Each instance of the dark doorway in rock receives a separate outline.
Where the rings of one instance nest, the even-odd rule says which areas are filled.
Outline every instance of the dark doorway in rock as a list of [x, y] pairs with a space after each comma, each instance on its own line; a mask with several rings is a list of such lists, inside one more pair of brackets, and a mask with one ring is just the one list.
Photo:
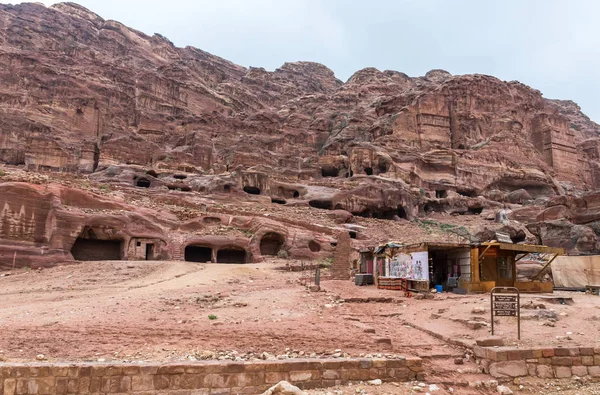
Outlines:
[[258, 195], [260, 195], [261, 191], [259, 188], [251, 186], [245, 186], [243, 189], [243, 191], [249, 194]]
[[318, 200], [313, 200], [309, 201], [309, 206], [315, 208], [330, 210], [332, 209], [332, 202], [329, 200], [320, 200], [316, 199]]
[[227, 185], [229, 184], [225, 185], [224, 186], [224, 192], [229, 193], [230, 193], [231, 189], [231, 185]]
[[370, 176], [373, 175], [373, 169], [370, 167], [364, 169], [366, 175]]
[[147, 244], [146, 245], [146, 251], [145, 256], [146, 260], [154, 260], [154, 244], [149, 243]]
[[187, 179], [187, 175], [177, 174], [172, 176], [174, 177], [174, 178], [179, 180], [183, 180]]
[[78, 238], [75, 242], [71, 250], [71, 252], [75, 260], [82, 261], [97, 261], [120, 260], [122, 259], [122, 240], [97, 240]]
[[447, 190], [436, 190], [436, 198], [440, 199], [443, 198], [447, 198], [448, 194]]
[[285, 205], [288, 202], [285, 199], [272, 197], [271, 200], [272, 203], [277, 204]]
[[462, 196], [474, 198], [476, 198], [478, 194], [477, 193], [475, 190], [471, 189], [460, 189], [456, 192]]
[[208, 247], [190, 245], [185, 248], [185, 261], [205, 263], [207, 262], [211, 262], [212, 258], [212, 249]]
[[218, 251], [217, 256], [217, 263], [246, 263], [246, 251], [239, 249], [223, 249]]
[[293, 191], [293, 198], [298, 198], [300, 197], [300, 193], [297, 191]]
[[261, 255], [267, 255], [276, 256], [283, 246], [285, 242], [285, 238], [280, 234], [274, 232], [270, 232], [265, 234], [262, 238], [260, 242], [260, 249]]
[[311, 252], [320, 252], [321, 250], [321, 245], [317, 242], [313, 240], [311, 240], [308, 245]]
[[400, 206], [399, 208], [398, 206], [397, 214], [399, 218], [403, 219], [407, 219], [408, 217], [405, 209], [403, 208], [405, 207]]
[[384, 163], [379, 163], [378, 168], [379, 175], [387, 172], [388, 170], [388, 168], [386, 164]]
[[473, 215], [479, 215], [482, 213], [483, 209], [483, 207], [469, 207], [467, 213]]
[[333, 167], [324, 167], [321, 169], [321, 173], [322, 177], [338, 177], [339, 173], [339, 171], [337, 168]]
[[349, 235], [351, 239], [356, 239], [357, 237], [357, 233], [355, 231], [351, 231], [350, 230]]
[[151, 186], [151, 182], [146, 178], [140, 178], [138, 179], [137, 180], [135, 185], [138, 187], [147, 188], [148, 188]]

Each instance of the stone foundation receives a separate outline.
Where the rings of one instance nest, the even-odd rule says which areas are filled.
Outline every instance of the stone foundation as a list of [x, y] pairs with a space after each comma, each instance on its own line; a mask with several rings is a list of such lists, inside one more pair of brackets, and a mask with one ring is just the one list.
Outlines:
[[280, 381], [285, 380], [303, 389], [328, 387], [352, 382], [375, 379], [385, 381], [400, 382], [422, 378], [422, 362], [420, 358], [388, 359], [298, 359], [286, 361], [232, 362], [207, 362], [172, 364], [111, 364], [87, 363], [65, 364], [38, 363], [32, 364], [0, 364], [0, 394], [9, 395], [37, 394], [42, 395], [115, 393], [119, 394], [166, 394], [191, 395], [234, 394], [258, 394]]
[[526, 376], [531, 376], [543, 378], [568, 378], [573, 376], [586, 377], [593, 379], [600, 380], [600, 348], [586, 347], [522, 349], [507, 347], [488, 348], [484, 347], [474, 347], [475, 356], [481, 359], [485, 372], [497, 378], [510, 378]]

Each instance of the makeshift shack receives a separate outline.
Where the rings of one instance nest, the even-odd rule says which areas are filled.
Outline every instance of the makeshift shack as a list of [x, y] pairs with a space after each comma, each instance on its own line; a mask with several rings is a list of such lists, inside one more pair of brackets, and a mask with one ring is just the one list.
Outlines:
[[379, 289], [406, 289], [424, 291], [433, 288], [461, 293], [472, 292], [489, 292], [494, 286], [507, 286], [516, 287], [523, 292], [553, 292], [553, 282], [532, 281], [524, 282], [517, 282], [516, 263], [531, 253], [553, 254], [553, 258], [549, 260], [548, 265], [559, 255], [564, 254], [564, 249], [535, 245], [513, 244], [494, 241], [474, 244], [448, 243], [424, 243], [408, 245], [389, 243], [379, 246], [374, 250], [375, 256], [374, 280]]

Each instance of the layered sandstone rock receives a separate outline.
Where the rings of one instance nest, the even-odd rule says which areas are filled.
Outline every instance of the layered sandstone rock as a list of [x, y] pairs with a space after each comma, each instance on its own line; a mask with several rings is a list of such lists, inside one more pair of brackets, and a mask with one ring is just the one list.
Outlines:
[[[305, 221], [300, 225], [284, 215], [275, 220], [252, 213], [246, 217], [233, 209], [244, 203], [330, 210], [337, 224], [353, 221], [353, 217], [387, 220], [399, 224], [428, 215], [479, 215], [485, 210], [497, 210], [503, 204], [513, 204], [513, 219], [535, 223], [529, 228], [542, 242], [586, 253], [597, 251], [593, 225], [597, 220], [592, 195], [579, 195], [600, 186], [600, 127], [585, 116], [574, 102], [545, 99], [540, 92], [516, 81], [508, 82], [484, 75], [454, 76], [443, 70], [433, 70], [422, 77], [412, 78], [400, 72], [363, 68], [343, 83], [325, 66], [310, 62], [287, 63], [274, 71], [242, 67], [193, 47], [178, 48], [162, 35], [149, 36], [114, 21], [109, 21], [74, 3], [61, 3], [48, 7], [35, 3], [0, 6], [0, 162], [35, 172], [60, 172], [72, 174], [73, 179], [116, 188], [170, 206], [230, 205], [228, 217], [143, 209], [62, 188], [4, 184], [0, 242], [4, 251], [2, 265], [11, 265], [15, 252], [37, 257], [37, 262], [70, 260], [77, 239], [92, 250], [103, 241], [118, 240], [120, 257], [185, 258], [185, 248], [193, 244], [199, 248], [189, 253], [198, 259], [218, 260], [219, 250], [227, 250], [231, 259], [250, 261], [261, 259], [261, 243], [271, 253], [279, 247], [300, 258], [331, 256], [338, 227]], [[213, 227], [236, 222], [231, 231], [215, 235]], [[366, 232], [357, 238], [371, 244], [380, 241]], [[87, 212], [104, 206], [105, 212]]]

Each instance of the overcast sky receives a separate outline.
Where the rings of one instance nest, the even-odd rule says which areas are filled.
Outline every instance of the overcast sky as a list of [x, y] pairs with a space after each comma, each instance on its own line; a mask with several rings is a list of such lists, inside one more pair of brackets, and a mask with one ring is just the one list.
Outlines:
[[[345, 81], [356, 71], [365, 67], [399, 70], [411, 76], [421, 76], [431, 69], [440, 68], [455, 74], [479, 73], [493, 75], [504, 80], [518, 80], [543, 92], [544, 97], [575, 100], [593, 120], [600, 122], [600, 107], [596, 101], [600, 88], [600, 1], [568, 0], [363, 0], [78, 0], [81, 4], [106, 19], [114, 19], [148, 34], [161, 33], [179, 46], [191, 45], [245, 66], [259, 66], [272, 70], [289, 61], [307, 60], [322, 63], [332, 69], [338, 78]], [[42, 1], [48, 5], [57, 1]]]

